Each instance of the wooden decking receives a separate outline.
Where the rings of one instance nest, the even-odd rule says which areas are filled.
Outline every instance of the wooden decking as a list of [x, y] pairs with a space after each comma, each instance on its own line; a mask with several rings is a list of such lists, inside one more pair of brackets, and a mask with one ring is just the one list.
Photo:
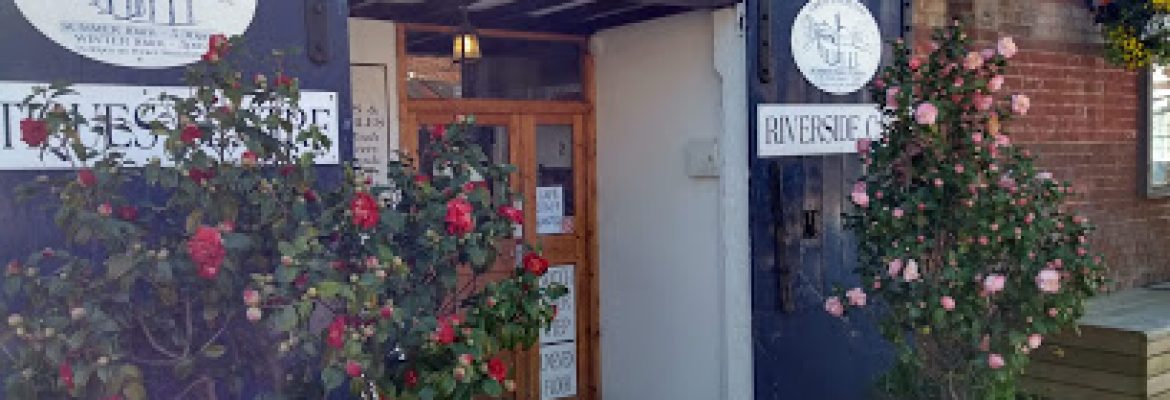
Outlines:
[[1030, 393], [1061, 400], [1096, 399], [1147, 399], [1170, 400], [1170, 283], [1146, 288], [1129, 290], [1092, 300], [1081, 323], [1081, 335], [1070, 333], [1056, 337], [1034, 354], [1033, 361], [1023, 382], [1023, 388]]

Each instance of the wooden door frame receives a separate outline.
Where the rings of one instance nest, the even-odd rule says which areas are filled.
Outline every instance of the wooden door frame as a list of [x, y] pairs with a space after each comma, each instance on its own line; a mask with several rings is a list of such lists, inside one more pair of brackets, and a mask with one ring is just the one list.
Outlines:
[[[574, 179], [579, 190], [573, 192], [579, 208], [574, 222], [575, 234], [580, 235], [577, 263], [586, 267], [576, 273], [578, 292], [578, 378], [577, 399], [594, 400], [601, 398], [600, 319], [597, 225], [595, 74], [593, 57], [588, 51], [588, 37], [582, 36], [499, 30], [479, 30], [482, 36], [545, 41], [570, 41], [581, 45], [583, 99], [561, 101], [541, 100], [443, 99], [409, 99], [406, 42], [407, 31], [434, 32], [454, 32], [454, 27], [433, 25], [396, 23], [396, 81], [399, 105], [399, 149], [406, 154], [417, 154], [419, 128], [421, 115], [444, 116], [472, 115], [492, 125], [503, 125], [501, 117], [507, 115], [509, 130], [509, 152], [512, 160], [535, 164], [535, 140], [522, 136], [535, 134], [535, 124], [568, 121], [574, 125]], [[527, 384], [517, 389], [516, 400], [540, 400], [540, 364], [538, 343], [527, 357], [523, 357], [516, 372], [517, 379]], [[520, 184], [535, 183], [535, 169], [520, 168], [520, 175], [513, 182], [513, 189], [520, 189]], [[526, 223], [523, 236], [530, 241], [537, 239], [534, 226]], [[535, 220], [535, 207], [524, 207], [527, 220]], [[535, 200], [525, 193], [524, 204], [534, 204]]]

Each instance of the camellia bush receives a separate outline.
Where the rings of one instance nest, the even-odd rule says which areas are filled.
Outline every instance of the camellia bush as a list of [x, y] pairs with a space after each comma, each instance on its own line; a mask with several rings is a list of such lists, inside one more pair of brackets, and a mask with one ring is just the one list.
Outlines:
[[492, 164], [464, 135], [469, 122], [437, 130], [429, 152], [439, 169], [419, 172], [406, 158], [392, 165], [389, 188], [372, 188], [366, 178], [348, 171], [327, 186], [319, 178], [314, 155], [332, 145], [322, 131], [291, 118], [299, 114], [300, 83], [283, 70], [279, 51], [274, 69], [245, 76], [240, 66], [262, 64], [239, 50], [242, 39], [213, 35], [203, 62], [189, 70], [190, 97], [164, 95], [157, 101], [167, 117], [150, 125], [166, 154], [141, 165], [133, 162], [79, 130], [87, 122], [64, 101], [74, 93], [66, 84], [39, 88], [24, 102], [29, 116], [20, 123], [23, 142], [49, 156], [73, 162], [78, 172], [63, 178], [42, 177], [19, 190], [21, 198], [46, 204], [68, 242], [7, 263], [2, 277], [0, 372], [9, 399], [284, 398], [314, 398], [343, 387], [367, 398], [469, 399], [479, 395], [498, 396], [515, 386], [502, 354], [530, 346], [555, 315], [551, 300], [565, 289], [539, 285], [549, 262], [528, 247], [519, 265], [502, 266], [508, 277], [484, 283], [482, 276], [495, 265], [503, 243], [523, 219], [507, 181], [512, 167]]
[[1091, 255], [1087, 237], [1091, 229], [1086, 218], [1069, 214], [1064, 203], [1071, 185], [1055, 181], [1050, 173], [1038, 171], [1028, 150], [1014, 146], [1004, 124], [1030, 110], [1030, 98], [1005, 91], [1004, 73], [1017, 48], [1011, 38], [1001, 38], [993, 49], [974, 50], [958, 25], [936, 31], [928, 53], [917, 55], [902, 41], [894, 43], [894, 61], [874, 82], [870, 91], [888, 119], [882, 140], [858, 144], [865, 172], [850, 194], [857, 211], [848, 217], [848, 226], [859, 236], [859, 274], [863, 285], [826, 299], [825, 310], [838, 317], [873, 302], [881, 306], [881, 332], [899, 350], [892, 370], [879, 382], [879, 392], [896, 399], [1010, 399], [1016, 396], [1016, 380], [1027, 364], [1029, 353], [1040, 347], [1048, 336], [1074, 327], [1086, 299], [1096, 294], [1105, 282], [1102, 260]]

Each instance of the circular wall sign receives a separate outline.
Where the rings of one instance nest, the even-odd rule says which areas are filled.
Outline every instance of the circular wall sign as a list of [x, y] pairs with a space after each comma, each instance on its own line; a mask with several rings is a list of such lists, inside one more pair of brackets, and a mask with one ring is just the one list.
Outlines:
[[15, 0], [19, 10], [32, 25], [51, 40], [73, 52], [93, 60], [119, 66], [138, 68], [167, 68], [185, 65], [198, 61], [208, 48], [208, 37], [213, 34], [237, 35], [245, 33], [255, 16], [258, 0]]
[[792, 53], [797, 67], [810, 83], [825, 92], [841, 95], [852, 93], [864, 87], [876, 73], [881, 61], [882, 51], [882, 39], [878, 24], [869, 10], [857, 0], [811, 0], [799, 12], [792, 27], [791, 38]]

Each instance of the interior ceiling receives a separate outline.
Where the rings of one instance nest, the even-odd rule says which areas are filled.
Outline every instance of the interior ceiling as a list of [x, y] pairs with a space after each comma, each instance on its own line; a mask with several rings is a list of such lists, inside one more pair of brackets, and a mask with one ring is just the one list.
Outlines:
[[467, 6], [470, 23], [477, 28], [486, 28], [578, 34], [590, 34], [608, 28], [661, 17], [697, 9], [714, 8], [734, 4], [738, 0], [349, 0], [352, 17], [447, 25], [459, 25], [462, 21], [459, 9]]

